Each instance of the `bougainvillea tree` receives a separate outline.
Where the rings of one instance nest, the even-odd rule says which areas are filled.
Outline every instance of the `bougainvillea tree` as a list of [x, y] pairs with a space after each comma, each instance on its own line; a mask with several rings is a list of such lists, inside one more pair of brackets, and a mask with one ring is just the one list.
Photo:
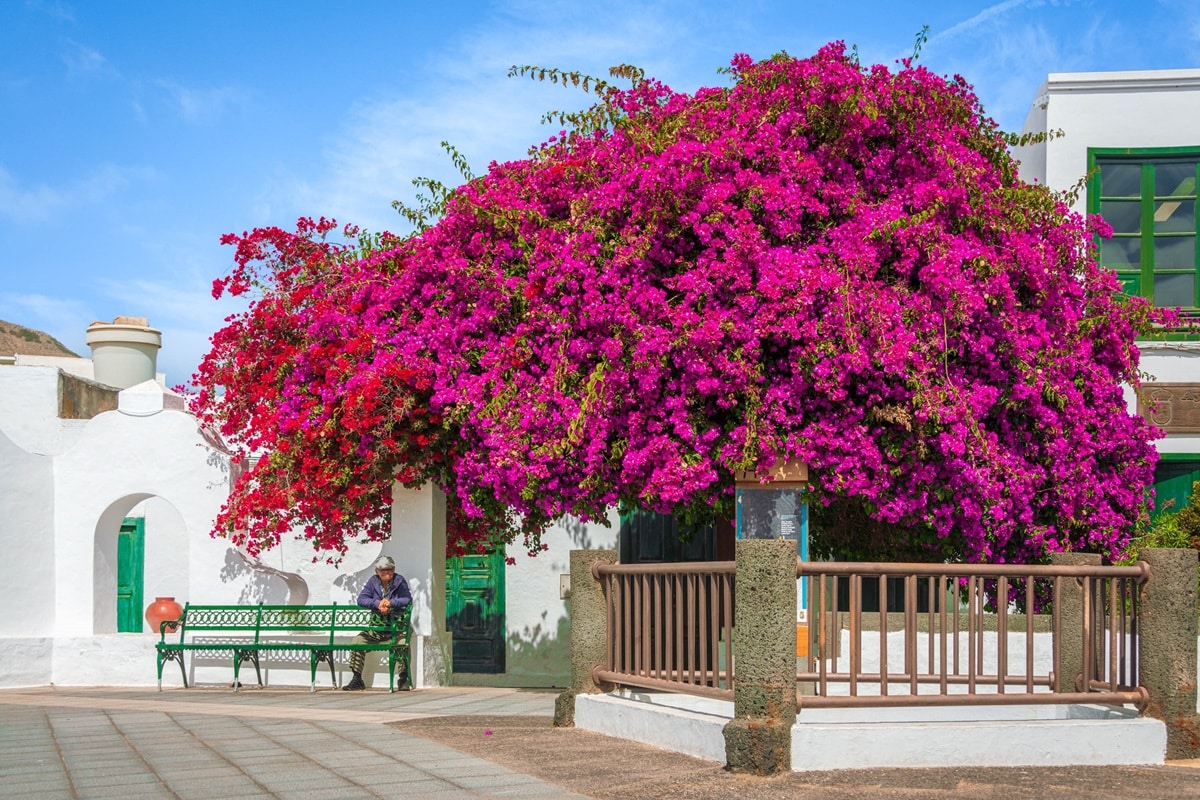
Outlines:
[[258, 548], [300, 524], [318, 547], [338, 549], [348, 538], [383, 536], [393, 477], [411, 486], [432, 479], [451, 494], [460, 548], [531, 535], [562, 514], [598, 519], [614, 504], [637, 505], [699, 522], [729, 510], [733, 469], [766, 468], [781, 457], [809, 463], [812, 503], [830, 519], [884, 525], [906, 550], [974, 560], [1031, 560], [1062, 549], [1119, 550], [1139, 518], [1154, 465], [1151, 428], [1127, 411], [1121, 384], [1137, 383], [1135, 335], [1160, 320], [1146, 303], [1126, 296], [1094, 259], [1092, 240], [1104, 223], [1088, 224], [1045, 188], [1021, 183], [1005, 142], [965, 82], [912, 66], [863, 68], [836, 43], [809, 58], [733, 59], [728, 86], [681, 93], [627, 71], [632, 88], [597, 87], [601, 102], [523, 160], [500, 164], [448, 194], [438, 220], [403, 240], [388, 236], [331, 241], [333, 223], [304, 221], [294, 234], [271, 228], [235, 236], [236, 267], [214, 291], [259, 291], [247, 312], [231, 318], [198, 373], [201, 413], [262, 457], [235, 489], [219, 526]]

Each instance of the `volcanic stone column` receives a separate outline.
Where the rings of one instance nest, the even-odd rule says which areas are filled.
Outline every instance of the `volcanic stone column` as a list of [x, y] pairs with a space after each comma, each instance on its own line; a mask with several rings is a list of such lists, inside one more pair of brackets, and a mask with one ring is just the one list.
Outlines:
[[556, 698], [554, 725], [558, 727], [574, 727], [575, 697], [580, 694], [601, 693], [611, 687], [596, 685], [592, 678], [592, 668], [606, 663], [607, 612], [601, 584], [592, 574], [592, 564], [597, 563], [616, 563], [617, 553], [611, 550], [572, 550], [570, 554], [571, 670], [571, 685]]
[[742, 540], [736, 546], [735, 627], [735, 718], [724, 727], [727, 763], [731, 771], [767, 775], [791, 771], [791, 736], [797, 713], [795, 641], [796, 637], [796, 542], [788, 540]]
[[1140, 613], [1140, 682], [1149, 691], [1150, 699], [1146, 713], [1164, 722], [1167, 727], [1167, 759], [1186, 759], [1200, 757], [1200, 730], [1197, 713], [1197, 551], [1188, 549], [1143, 548], [1139, 556], [1150, 564], [1149, 580], [1142, 585]]

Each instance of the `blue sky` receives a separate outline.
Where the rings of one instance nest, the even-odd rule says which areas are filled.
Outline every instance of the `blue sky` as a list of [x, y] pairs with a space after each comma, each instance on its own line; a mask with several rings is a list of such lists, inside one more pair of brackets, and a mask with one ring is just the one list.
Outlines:
[[761, 59], [781, 50], [803, 57], [835, 38], [857, 46], [864, 62], [889, 64], [909, 54], [923, 24], [931, 29], [920, 60], [939, 74], [961, 74], [974, 85], [987, 111], [1006, 129], [1019, 130], [1040, 82], [1051, 72], [1200, 67], [1200, 4], [1194, 0], [941, 2], [622, 2], [349, 2], [176, 2], [0, 0], [0, 318], [47, 331], [84, 356], [87, 323], [124, 314], [147, 316], [165, 335], [159, 366], [171, 383], [186, 382], [222, 319], [235, 308], [210, 299], [211, 282], [230, 268], [232, 249], [218, 245], [220, 235], [272, 224], [290, 227], [300, 215], [330, 216], [374, 229], [405, 229], [389, 203], [413, 197], [412, 177], [431, 176], [450, 181], [455, 174], [437, 143], [447, 138], [482, 172], [491, 160], [511, 160], [555, 132], [537, 123], [544, 110], [586, 106], [582, 93], [505, 77], [513, 64], [555, 66], [603, 75], [611, 64], [634, 63], [678, 90], [723, 83], [717, 70], [740, 51]]

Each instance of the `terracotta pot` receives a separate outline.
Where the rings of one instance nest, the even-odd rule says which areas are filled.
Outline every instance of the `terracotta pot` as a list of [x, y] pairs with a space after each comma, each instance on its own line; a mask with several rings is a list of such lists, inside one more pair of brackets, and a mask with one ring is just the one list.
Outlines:
[[[145, 613], [145, 617], [153, 632], [160, 633], [160, 623], [166, 620], [174, 621], [181, 617], [183, 608], [173, 597], [156, 597], [153, 603], [148, 606]], [[167, 632], [174, 632], [179, 626], [170, 623], [166, 628]]]

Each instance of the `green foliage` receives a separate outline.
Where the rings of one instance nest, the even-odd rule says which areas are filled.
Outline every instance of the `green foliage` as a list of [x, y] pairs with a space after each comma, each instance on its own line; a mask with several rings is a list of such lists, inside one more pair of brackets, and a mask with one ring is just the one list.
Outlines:
[[[393, 201], [392, 206], [414, 229], [413, 236], [419, 235], [431, 227], [444, 215], [447, 203], [454, 189], [433, 178], [417, 177], [410, 182], [422, 191], [417, 193], [415, 206], [411, 206], [399, 200]], [[477, 179], [465, 157], [453, 144], [443, 140], [440, 145], [464, 180], [468, 183]]]

